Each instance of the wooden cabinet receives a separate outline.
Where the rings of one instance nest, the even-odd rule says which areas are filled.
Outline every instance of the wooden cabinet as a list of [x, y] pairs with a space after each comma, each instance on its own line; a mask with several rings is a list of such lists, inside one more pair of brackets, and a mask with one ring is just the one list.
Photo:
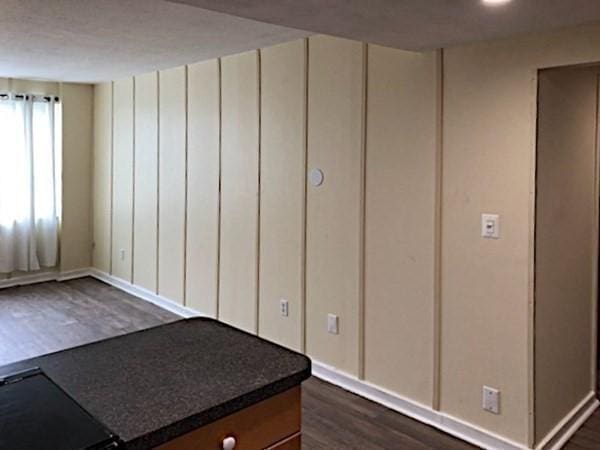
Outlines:
[[236, 446], [228, 448], [235, 450], [300, 450], [301, 408], [301, 387], [296, 387], [287, 391], [190, 432], [160, 446], [157, 450], [222, 450], [224, 440], [228, 437], [234, 437]]

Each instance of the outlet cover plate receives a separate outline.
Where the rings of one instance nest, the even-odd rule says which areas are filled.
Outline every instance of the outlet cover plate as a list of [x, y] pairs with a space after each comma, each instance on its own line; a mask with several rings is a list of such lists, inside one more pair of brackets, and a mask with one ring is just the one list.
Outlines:
[[328, 314], [327, 319], [327, 330], [329, 334], [339, 334], [339, 319], [337, 315], [332, 314]]
[[284, 299], [280, 299], [280, 312], [281, 316], [286, 317], [288, 317], [289, 313], [289, 304], [288, 300]]
[[483, 386], [482, 395], [482, 407], [484, 410], [494, 414], [500, 414], [500, 391], [496, 389], [487, 386]]

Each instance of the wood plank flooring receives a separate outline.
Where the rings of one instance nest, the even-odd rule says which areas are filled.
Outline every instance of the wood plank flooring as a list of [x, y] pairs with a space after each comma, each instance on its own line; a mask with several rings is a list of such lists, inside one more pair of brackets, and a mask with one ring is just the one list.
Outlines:
[[[60, 283], [52, 282], [0, 290], [0, 365], [19, 360], [158, 325], [180, 319], [176, 315], [91, 278], [84, 278]], [[313, 377], [303, 384], [303, 450], [424, 450], [428, 449], [465, 450], [476, 448], [428, 426]], [[565, 447], [569, 450], [600, 449], [600, 412], [596, 412]]]
[[563, 449], [566, 450], [583, 450], [600, 449], [600, 409], [596, 411], [576, 433]]
[[403, 449], [418, 450], [434, 449], [455, 450], [465, 450], [477, 448], [428, 426], [316, 378], [313, 377], [303, 384], [303, 396], [302, 449], [307, 450], [347, 450], [399, 450]]
[[179, 319], [179, 317], [158, 307], [91, 278], [84, 278], [65, 282], [52, 282], [9, 288], [0, 290], [0, 365], [123, 334], [154, 326]]

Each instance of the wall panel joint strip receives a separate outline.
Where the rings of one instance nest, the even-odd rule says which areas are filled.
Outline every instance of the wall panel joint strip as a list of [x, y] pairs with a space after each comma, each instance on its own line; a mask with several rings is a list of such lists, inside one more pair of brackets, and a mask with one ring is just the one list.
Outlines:
[[362, 101], [361, 124], [361, 149], [360, 162], [359, 215], [360, 219], [359, 230], [359, 269], [358, 316], [359, 325], [358, 336], [359, 341], [358, 356], [358, 376], [362, 381], [365, 377], [365, 326], [366, 264], [366, 172], [367, 133], [368, 95], [369, 45], [365, 43], [362, 46]]
[[443, 159], [443, 132], [444, 98], [444, 49], [437, 50], [436, 67], [436, 147], [435, 168], [434, 221], [434, 288], [433, 331], [434, 335], [433, 344], [433, 378], [432, 405], [434, 410], [440, 411], [441, 369], [441, 292], [442, 272], [441, 268], [442, 236], [442, 220], [443, 214], [442, 195], [443, 169], [442, 165]]

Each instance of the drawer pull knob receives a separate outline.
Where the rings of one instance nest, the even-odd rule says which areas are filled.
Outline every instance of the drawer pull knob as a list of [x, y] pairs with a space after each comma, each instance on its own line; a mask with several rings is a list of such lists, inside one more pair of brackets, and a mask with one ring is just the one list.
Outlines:
[[223, 450], [234, 450], [236, 445], [236, 439], [232, 436], [228, 436], [223, 440], [222, 447]]

